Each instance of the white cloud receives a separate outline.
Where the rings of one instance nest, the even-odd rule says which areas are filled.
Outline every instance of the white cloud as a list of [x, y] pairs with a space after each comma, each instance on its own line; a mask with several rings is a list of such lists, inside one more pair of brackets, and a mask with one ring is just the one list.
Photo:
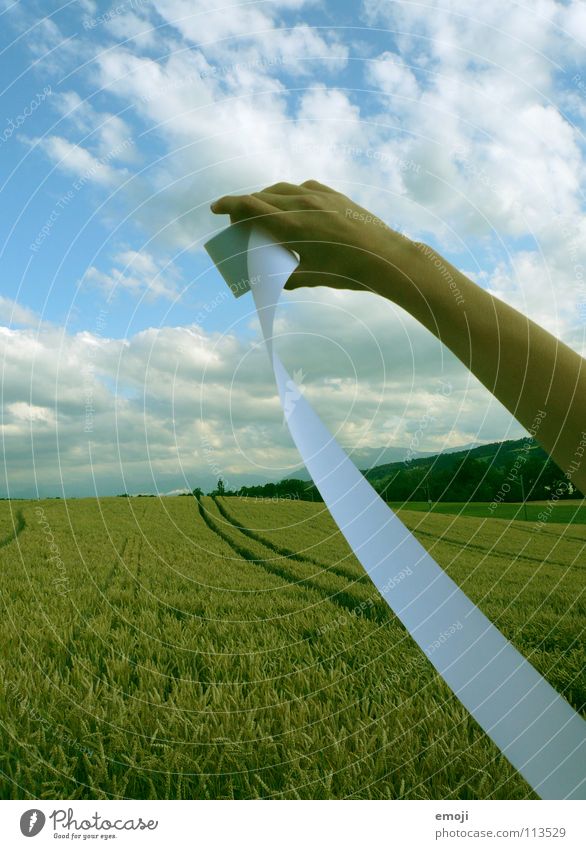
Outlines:
[[[124, 42], [134, 42], [140, 49], [147, 49], [156, 46], [158, 38], [157, 30], [148, 19], [149, 0], [144, 0], [146, 14], [137, 14], [131, 10], [112, 16], [105, 24], [109, 32], [118, 40]], [[141, 13], [140, 3], [133, 3], [134, 7]]]
[[231, 37], [250, 37], [272, 29], [273, 19], [270, 8], [279, 5], [271, 3], [257, 4], [239, 0], [226, 3], [221, 0], [201, 0], [195, 5], [187, 0], [157, 0], [154, 4], [159, 16], [175, 27], [182, 37], [196, 45], [212, 44]]
[[[141, 296], [174, 299], [180, 292], [179, 275], [161, 256], [197, 243], [221, 224], [207, 206], [218, 195], [253, 190], [282, 178], [297, 182], [313, 177], [336, 186], [409, 235], [434, 240], [446, 251], [468, 252], [465, 264], [482, 284], [579, 348], [585, 338], [577, 307], [584, 300], [578, 268], [585, 263], [586, 225], [583, 198], [583, 138], [564, 110], [569, 102], [577, 115], [582, 109], [582, 90], [560, 90], [560, 69], [579, 59], [585, 5], [541, 0], [529, 7], [499, 2], [472, 7], [463, 0], [430, 2], [425, 5], [366, 1], [371, 21], [393, 32], [393, 49], [371, 55], [353, 93], [330, 81], [347, 60], [347, 48], [340, 35], [300, 23], [308, 3], [298, 0], [265, 3], [163, 0], [134, 14], [120, 15], [92, 33], [109, 43], [86, 68], [100, 108], [69, 91], [61, 100], [66, 129], [39, 142], [60, 169], [76, 176], [88, 174], [107, 191], [119, 186], [134, 155], [146, 164], [123, 191], [133, 222], [148, 233], [149, 253], [124, 247], [105, 268], [89, 267], [84, 280], [111, 293], [119, 288]], [[6, 423], [11, 441], [10, 476], [21, 485], [31, 478], [30, 429], [45, 427], [35, 444], [39, 477], [49, 482], [57, 463], [45, 420], [15, 414], [27, 403], [40, 410], [54, 410], [65, 476], [76, 486], [88, 485], [88, 439], [99, 479], [122, 488], [118, 447], [125, 474], [137, 489], [147, 489], [149, 462], [161, 489], [182, 488], [182, 478], [214, 477], [201, 439], [212, 445], [213, 462], [232, 476], [277, 475], [298, 457], [281, 425], [282, 415], [263, 351], [234, 335], [222, 337], [191, 327], [148, 329], [127, 340], [101, 339], [91, 335], [15, 332], [6, 351]], [[521, 433], [517, 425], [439, 344], [398, 311], [364, 296], [299, 292], [288, 298], [296, 306], [279, 317], [280, 346], [289, 369], [303, 369], [306, 394], [348, 447], [408, 444], [440, 378], [450, 379], [454, 392], [438, 406], [421, 448], [427, 450]], [[92, 432], [84, 433], [86, 384], [91, 384]], [[109, 157], [132, 133], [137, 145]], [[285, 11], [297, 11], [293, 26], [283, 24]], [[379, 96], [363, 98], [362, 85], [375, 88]], [[76, 145], [70, 136], [81, 131], [89, 138]], [[166, 24], [138, 38], [138, 29]], [[58, 44], [59, 32], [44, 33]], [[96, 371], [86, 382], [89, 362]]]
[[407, 67], [399, 55], [386, 51], [374, 61], [367, 66], [367, 78], [386, 94], [398, 96], [404, 98], [416, 99], [420, 94], [420, 89], [415, 75], [411, 69]]
[[[561, 217], [571, 219], [580, 232], [585, 229], [583, 134], [561, 110], [579, 95], [568, 91], [560, 73], [578, 54], [582, 18], [579, 5], [542, 0], [529, 7], [499, 2], [472, 7], [463, 0], [430, 2], [425, 10], [411, 4], [394, 4], [365, 0], [370, 22], [387, 25], [398, 33], [398, 57], [381, 54], [382, 65], [370, 64], [370, 78], [386, 96], [381, 100], [410, 132], [395, 140], [405, 158], [421, 166], [404, 172], [405, 200], [400, 208], [408, 230], [423, 233], [423, 239], [435, 239], [441, 250], [462, 252], [468, 244], [485, 240], [479, 256], [470, 257], [483, 269], [492, 289], [569, 342], [577, 341], [576, 315], [577, 261], [569, 257], [557, 223]], [[420, 68], [416, 81], [400, 79], [405, 72], [400, 62]], [[411, 101], [396, 96], [401, 89], [418, 95]], [[491, 249], [499, 258], [493, 271], [490, 266]], [[534, 243], [530, 248], [515, 244], [520, 239]], [[576, 20], [576, 30], [568, 30], [568, 23]]]
[[88, 100], [83, 100], [76, 91], [70, 90], [57, 96], [54, 101], [64, 119], [83, 134], [83, 138], [78, 141], [91, 150], [96, 157], [110, 161], [121, 159], [126, 160], [135, 158], [135, 148], [128, 142], [132, 140], [132, 133], [130, 128], [124, 120], [118, 116], [109, 112], [101, 112], [95, 109]]
[[297, 10], [314, 5], [315, 0], [272, 0], [262, 3], [252, 3], [247, 0], [233, 0], [228, 5], [222, 0], [201, 0], [195, 5], [188, 0], [156, 0], [154, 5], [160, 17], [176, 29], [182, 38], [201, 49], [208, 59], [225, 63], [249, 61], [256, 61], [268, 55], [281, 56], [285, 61], [295, 64], [288, 70], [306, 73], [303, 60], [311, 59], [315, 62], [335, 61], [339, 67], [345, 63], [348, 50], [331, 31], [325, 38], [313, 28], [297, 23], [292, 26], [283, 25], [281, 12], [289, 10]]
[[32, 423], [50, 426], [55, 424], [55, 418], [53, 410], [49, 408], [35, 405], [26, 402], [19, 401], [7, 404], [5, 408], [9, 418], [11, 417], [15, 422]]
[[[313, 175], [348, 192], [394, 225], [413, 234], [435, 233], [446, 249], [460, 248], [462, 240], [497, 233], [504, 238], [533, 233], [540, 239], [555, 214], [575, 214], [581, 207], [580, 188], [576, 181], [582, 162], [578, 133], [547, 99], [552, 94], [556, 65], [547, 53], [550, 44], [559, 49], [559, 35], [546, 22], [560, 12], [556, 4], [545, 2], [531, 14], [518, 9], [509, 15], [502, 2], [492, 11], [469, 15], [464, 4], [434, 5], [429, 15], [418, 9], [368, 3], [370, 9], [412, 35], [400, 40], [400, 53], [386, 51], [366, 66], [368, 79], [386, 95], [376, 116], [364, 115], [352, 96], [321, 83], [312, 83], [292, 114], [282, 79], [289, 68], [259, 63], [283, 34], [295, 32], [279, 27], [279, 3], [262, 6], [235, 4], [232, 16], [216, 14], [218, 2], [194, 8], [176, 1], [158, 9], [183, 37], [199, 45], [207, 37], [238, 33], [241, 38], [229, 40], [230, 64], [218, 67], [209, 51], [176, 52], [158, 62], [118, 48], [99, 56], [100, 81], [126, 103], [131, 103], [168, 149], [164, 161], [152, 164], [147, 177], [133, 182], [132, 197], [139, 207], [137, 218], [171, 244], [190, 247], [196, 234], [213, 227], [207, 206], [213, 196], [257, 188], [276, 179], [301, 180]], [[386, 116], [389, 112], [414, 133], [398, 133]], [[265, 83], [262, 99], [250, 96], [257, 83]], [[421, 67], [418, 79], [409, 65]], [[429, 62], [419, 61], [426, 47]], [[338, 42], [327, 41], [333, 53]]]
[[109, 301], [122, 290], [129, 291], [138, 297], [145, 295], [148, 301], [160, 298], [175, 300], [179, 295], [180, 291], [178, 287], [179, 273], [172, 262], [154, 258], [151, 254], [144, 250], [139, 251], [128, 249], [115, 254], [114, 260], [117, 265], [105, 272], [94, 266], [89, 267], [83, 276], [83, 284], [96, 286], [102, 290]]
[[106, 186], [113, 186], [120, 178], [120, 173], [108, 163], [107, 157], [100, 159], [95, 157], [90, 151], [79, 145], [71, 142], [61, 136], [48, 136], [41, 139], [34, 140], [53, 161], [59, 170], [78, 178]]
[[19, 30], [26, 33], [25, 46], [31, 52], [37, 62], [42, 62], [43, 72], [59, 72], [66, 63], [79, 57], [80, 51], [79, 41], [72, 35], [65, 35], [52, 16], [42, 16], [34, 9], [28, 9], [21, 13], [24, 4], [13, 3], [8, 13], [12, 17], [16, 11], [17, 20], [20, 15]]
[[0, 321], [10, 326], [14, 325], [29, 326], [33, 327], [38, 326], [40, 322], [40, 318], [34, 311], [7, 297], [0, 295]]
[[[31, 481], [36, 479], [42, 492], [58, 493], [61, 483], [69, 494], [91, 493], [94, 477], [101, 492], [167, 490], [198, 485], [208, 488], [221, 473], [231, 485], [287, 475], [299, 466], [299, 456], [282, 424], [282, 414], [266, 353], [258, 338], [247, 341], [194, 326], [148, 329], [124, 340], [105, 338], [86, 332], [72, 335], [46, 327], [40, 331], [0, 329], [0, 357], [3, 361], [2, 426], [7, 474], [11, 494], [30, 494]], [[291, 373], [302, 370], [305, 394], [348, 450], [408, 444], [422, 416], [433, 406], [434, 419], [421, 439], [421, 450], [432, 450], [506, 434], [511, 418], [455, 359], [442, 353], [438, 342], [389, 304], [386, 311], [373, 310], [370, 296], [340, 293], [331, 302], [328, 293], [290, 293], [291, 310], [283, 310], [278, 326], [278, 347]], [[451, 383], [450, 395], [437, 401], [440, 379]], [[56, 480], [57, 467], [63, 479]]]

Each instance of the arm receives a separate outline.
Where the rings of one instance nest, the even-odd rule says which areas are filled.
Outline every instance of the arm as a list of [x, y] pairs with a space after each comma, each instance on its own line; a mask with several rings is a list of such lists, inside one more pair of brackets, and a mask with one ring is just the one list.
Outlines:
[[283, 182], [251, 195], [222, 198], [211, 206], [214, 212], [230, 214], [232, 221], [254, 218], [266, 230], [299, 253], [302, 262], [287, 283], [287, 288], [321, 285], [375, 292], [405, 309], [452, 351], [538, 441], [581, 491], [586, 493], [586, 361], [566, 345], [519, 312], [480, 288], [428, 246], [408, 240], [345, 196], [312, 180], [297, 186]]

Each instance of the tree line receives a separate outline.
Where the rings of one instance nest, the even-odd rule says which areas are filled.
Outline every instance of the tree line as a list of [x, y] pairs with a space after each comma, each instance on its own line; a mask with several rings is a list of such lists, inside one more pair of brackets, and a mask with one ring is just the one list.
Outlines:
[[[395, 462], [383, 467], [376, 467], [364, 473], [380, 496], [391, 502], [425, 501], [438, 502], [515, 502], [539, 500], [548, 500], [553, 492], [561, 492], [561, 499], [585, 497], [541, 448], [526, 451], [527, 443], [518, 442], [491, 444], [492, 453], [484, 454], [481, 449], [422, 459], [411, 462]], [[290, 499], [312, 501], [323, 501], [314, 483], [293, 478], [269, 483], [241, 487], [236, 490], [227, 490], [221, 477], [215, 489], [208, 494], [213, 495], [271, 499]], [[199, 488], [194, 494], [204, 494]]]

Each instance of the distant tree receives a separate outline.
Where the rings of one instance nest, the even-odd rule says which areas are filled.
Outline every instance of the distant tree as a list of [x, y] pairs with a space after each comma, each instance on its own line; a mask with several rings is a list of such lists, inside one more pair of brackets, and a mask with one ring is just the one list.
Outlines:
[[218, 496], [224, 496], [225, 492], [225, 486], [224, 482], [222, 478], [218, 479], [217, 489], [216, 491]]
[[203, 496], [203, 491], [200, 487], [196, 487], [192, 492], [193, 496], [194, 496], [199, 499], [199, 498]]

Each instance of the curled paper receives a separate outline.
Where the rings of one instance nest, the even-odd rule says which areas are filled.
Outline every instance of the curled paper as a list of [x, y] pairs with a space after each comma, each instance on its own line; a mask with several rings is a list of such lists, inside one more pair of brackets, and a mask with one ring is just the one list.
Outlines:
[[334, 520], [381, 595], [467, 710], [542, 799], [586, 799], [586, 723], [465, 595], [374, 490], [320, 420], [301, 392], [296, 393], [295, 405], [285, 403], [294, 383], [273, 347], [273, 322], [282, 289], [298, 263], [296, 257], [257, 226], [244, 222], [230, 226], [204, 245], [231, 289], [238, 294], [248, 290], [252, 292], [288, 427], [303, 461]]

